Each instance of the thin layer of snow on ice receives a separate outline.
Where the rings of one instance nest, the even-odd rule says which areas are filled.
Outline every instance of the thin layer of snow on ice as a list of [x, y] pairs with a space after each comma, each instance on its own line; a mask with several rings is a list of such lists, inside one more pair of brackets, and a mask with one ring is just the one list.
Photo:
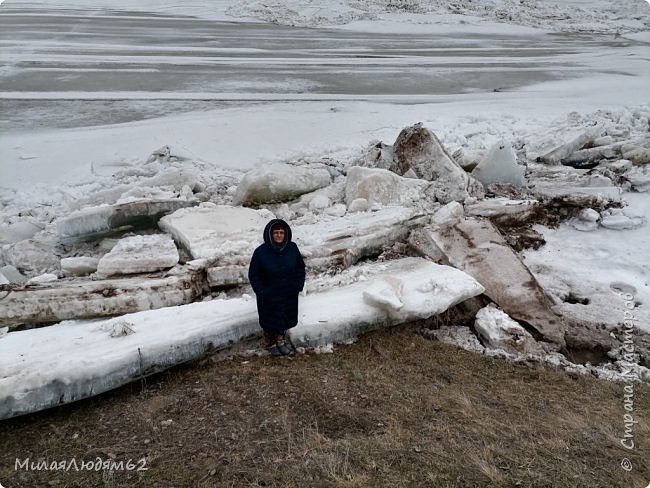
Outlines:
[[[524, 252], [525, 262], [543, 287], [555, 300], [559, 308], [567, 317], [579, 321], [583, 319], [604, 324], [610, 328], [623, 323], [627, 300], [623, 298], [620, 292], [633, 294], [633, 314], [640, 320], [634, 324], [650, 334], [650, 252], [650, 231], [647, 223], [637, 229], [614, 230], [601, 227], [594, 231], [585, 233], [564, 222], [556, 230], [536, 225], [535, 229], [543, 234], [546, 244], [537, 251], [529, 249]], [[635, 193], [625, 193], [622, 198], [630, 205], [624, 208], [650, 220], [650, 200], [647, 195]], [[588, 301], [588, 306], [580, 302]]]

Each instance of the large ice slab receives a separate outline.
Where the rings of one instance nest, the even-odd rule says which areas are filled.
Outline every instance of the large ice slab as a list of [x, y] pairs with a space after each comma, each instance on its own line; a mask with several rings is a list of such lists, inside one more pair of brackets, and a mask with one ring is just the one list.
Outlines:
[[173, 199], [144, 199], [130, 202], [93, 207], [87, 207], [77, 211], [68, 216], [58, 220], [57, 225], [59, 236], [64, 237], [79, 237], [102, 233], [119, 228], [143, 226], [154, 226], [161, 217], [182, 208], [194, 206], [199, 203], [195, 200]]
[[44, 225], [34, 219], [30, 219], [22, 217], [10, 219], [8, 222], [0, 224], [0, 246], [14, 243], [31, 238], [43, 229]]
[[[335, 217], [325, 215], [313, 223], [299, 223], [289, 222], [292, 228], [293, 240], [297, 243], [308, 266], [318, 268], [338, 264], [348, 266], [364, 256], [382, 252], [382, 248], [406, 237], [411, 229], [426, 222], [429, 217], [413, 208], [395, 206], [382, 208], [375, 212], [364, 212]], [[254, 250], [261, 243], [264, 226], [273, 215], [267, 210], [255, 210], [242, 207], [220, 206], [203, 204], [197, 208], [183, 209], [161, 219], [160, 228], [169, 233], [196, 259], [209, 259], [209, 266], [247, 266]]]
[[563, 159], [585, 146], [601, 135], [602, 131], [602, 127], [596, 127], [587, 129], [581, 128], [574, 128], [560, 127], [549, 131], [547, 134], [543, 134], [538, 141], [528, 141], [526, 148], [526, 155], [528, 159], [535, 160], [546, 163], [557, 164]]
[[471, 174], [485, 186], [495, 183], [510, 183], [516, 186], [523, 186], [526, 182], [524, 176], [524, 168], [517, 163], [516, 156], [511, 144], [505, 141], [501, 141], [491, 147], [487, 154], [474, 169]]
[[535, 215], [539, 213], [540, 209], [539, 201], [532, 199], [528, 199], [516, 200], [503, 197], [497, 197], [495, 198], [487, 198], [472, 204], [466, 204], [465, 209], [468, 216], [488, 217], [491, 221], [501, 224], [510, 225], [519, 223], [525, 224], [531, 221]]
[[[0, 338], [0, 419], [7, 418], [67, 403], [92, 396], [205, 354], [260, 333], [254, 298], [246, 297], [228, 300], [217, 300], [130, 314], [108, 320], [88, 322], [64, 322], [54, 326], [10, 333]], [[418, 258], [408, 258], [367, 269], [368, 280], [303, 297], [300, 302], [300, 324], [290, 332], [295, 345], [314, 345], [351, 340], [365, 330], [432, 316], [466, 299], [481, 293], [484, 289], [465, 273]], [[377, 284], [387, 283], [403, 305], [396, 310], [376, 304]], [[61, 348], [65, 348], [66, 361], [61, 360]]]
[[484, 291], [483, 287], [466, 273], [451, 267], [436, 264], [420, 258], [405, 258], [371, 266], [365, 275], [370, 279], [311, 296], [316, 298], [311, 302], [308, 295], [301, 306], [299, 324], [288, 332], [292, 341], [295, 345], [315, 346], [348, 341], [369, 330], [434, 316], [463, 301], [480, 294]]
[[452, 226], [458, 223], [464, 216], [464, 206], [457, 202], [453, 201], [439, 208], [433, 215], [431, 219], [432, 225], [438, 227]]
[[621, 189], [613, 183], [611, 179], [602, 175], [585, 170], [571, 168], [564, 166], [547, 166], [531, 163], [528, 167], [528, 181], [534, 190], [534, 194], [540, 198], [553, 199], [562, 199], [575, 200], [578, 206], [592, 206], [609, 201], [620, 201]]
[[525, 330], [522, 326], [512, 319], [504, 312], [492, 306], [487, 306], [478, 311], [475, 320], [475, 328], [477, 333], [487, 347], [494, 349], [502, 349], [510, 353], [544, 354], [542, 347], [535, 340], [530, 333]]
[[[633, 145], [628, 145], [632, 147], [623, 147], [623, 151], [622, 157], [635, 163], [641, 165], [646, 165], [650, 163], [650, 147], [644, 147]], [[646, 145], [650, 144], [650, 141], [645, 140]]]
[[356, 199], [365, 199], [370, 206], [377, 204], [384, 205], [411, 205], [423, 198], [426, 189], [430, 186], [429, 182], [420, 179], [406, 178], [397, 175], [385, 169], [373, 168], [367, 168], [355, 166], [348, 169], [345, 187], [345, 199], [348, 206]]
[[119, 240], [112, 250], [101, 258], [96, 269], [100, 274], [105, 276], [144, 273], [156, 271], [173, 267], [180, 261], [178, 251], [171, 237], [165, 234], [131, 236]]
[[622, 191], [619, 187], [612, 186], [594, 187], [580, 187], [560, 186], [556, 187], [548, 186], [535, 186], [535, 194], [540, 197], [557, 199], [576, 200], [576, 206], [590, 205], [594, 205], [594, 202], [601, 202], [605, 203], [609, 201], [616, 202], [620, 202]]
[[54, 272], [58, 270], [60, 262], [59, 251], [56, 247], [57, 242], [55, 237], [43, 232], [32, 238], [6, 245], [0, 247], [0, 262], [13, 266], [23, 273], [29, 276], [34, 276], [48, 272]]
[[645, 220], [642, 216], [638, 217], [632, 217], [622, 214], [604, 214], [601, 219], [600, 224], [603, 227], [615, 230], [627, 230], [636, 229], [645, 225]]
[[625, 172], [624, 176], [631, 184], [634, 190], [638, 192], [646, 192], [650, 191], [650, 165], [645, 165], [643, 166], [636, 166], [632, 167]]
[[96, 272], [99, 261], [98, 258], [83, 256], [71, 257], [61, 259], [60, 266], [62, 272], [67, 276], [81, 276], [90, 274]]
[[437, 137], [420, 123], [404, 128], [398, 136], [393, 146], [395, 165], [391, 169], [400, 175], [404, 175], [411, 170], [420, 178], [431, 181], [433, 185], [432, 190], [438, 200], [445, 204], [451, 201], [462, 201], [472, 193], [469, 175], [453, 160]]
[[[127, 315], [109, 320], [90, 322], [65, 322], [54, 326], [9, 333], [0, 340], [0, 369], [3, 373], [0, 379], [0, 418], [7, 418], [83, 399], [117, 387], [134, 380], [203, 355], [212, 349], [222, 347], [256, 333], [259, 328], [254, 302], [250, 300], [235, 300], [194, 303], [181, 307], [167, 308]], [[65, 350], [66, 361], [61, 360], [61, 350]]]
[[225, 266], [223, 267], [212, 267], [206, 269], [207, 282], [210, 287], [228, 287], [240, 285], [248, 283], [248, 266]]
[[294, 238], [308, 266], [316, 269], [334, 265], [350, 266], [363, 257], [378, 254], [386, 247], [405, 239], [411, 230], [427, 223], [431, 217], [415, 209], [396, 206], [383, 208], [375, 212], [364, 212], [348, 214], [342, 217], [306, 224], [292, 226]]
[[[404, 241], [412, 231], [428, 223], [430, 217], [413, 209], [398, 206], [381, 208], [379, 211], [348, 214], [339, 218], [331, 218], [313, 223], [292, 225], [293, 238], [299, 247], [307, 267], [312, 270], [321, 270], [332, 266], [349, 267], [364, 257], [380, 254], [384, 249], [391, 246], [396, 242]], [[233, 255], [226, 259], [221, 259], [217, 267], [207, 267], [208, 283], [212, 286], [228, 286], [247, 282], [247, 271], [251, 253], [237, 256]], [[236, 257], [240, 264], [232, 264]]]
[[250, 205], [287, 201], [331, 184], [331, 178], [329, 172], [323, 168], [308, 168], [285, 164], [273, 164], [249, 172], [242, 179], [233, 198], [233, 204], [238, 205]]
[[0, 284], [18, 284], [25, 283], [28, 279], [20, 273], [20, 271], [15, 267], [11, 265], [7, 265], [0, 268]]
[[454, 227], [430, 231], [430, 236], [447, 258], [451, 264], [463, 270], [472, 276], [485, 287], [487, 295], [515, 320], [526, 322], [548, 340], [560, 345], [564, 345], [564, 326], [560, 317], [554, 313], [544, 292], [526, 266], [505, 241], [502, 236], [489, 220], [481, 218], [466, 218]]
[[162, 230], [172, 235], [175, 241], [186, 249], [194, 259], [207, 259], [218, 261], [220, 265], [231, 264], [247, 264], [254, 250], [262, 241], [262, 233], [266, 223], [275, 216], [268, 210], [257, 210], [241, 207], [203, 203], [198, 207], [179, 210], [160, 219], [159, 226]]
[[103, 317], [188, 303], [201, 294], [203, 283], [203, 273], [188, 266], [174, 271], [173, 275], [156, 278], [135, 277], [90, 281], [81, 278], [65, 280], [15, 289], [3, 298], [0, 308], [0, 326], [16, 326], [22, 324], [33, 324], [50, 323], [68, 319]]

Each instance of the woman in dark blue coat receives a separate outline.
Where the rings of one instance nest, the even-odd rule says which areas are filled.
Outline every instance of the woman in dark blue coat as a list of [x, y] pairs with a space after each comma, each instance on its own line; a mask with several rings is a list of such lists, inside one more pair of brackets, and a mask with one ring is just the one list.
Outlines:
[[255, 249], [249, 267], [248, 278], [256, 295], [259, 320], [267, 349], [273, 355], [286, 355], [290, 352], [285, 343], [285, 332], [298, 324], [298, 296], [304, 285], [305, 279], [305, 265], [297, 245], [293, 242], [291, 229], [287, 223], [280, 219], [272, 219], [265, 227], [263, 234], [264, 243]]

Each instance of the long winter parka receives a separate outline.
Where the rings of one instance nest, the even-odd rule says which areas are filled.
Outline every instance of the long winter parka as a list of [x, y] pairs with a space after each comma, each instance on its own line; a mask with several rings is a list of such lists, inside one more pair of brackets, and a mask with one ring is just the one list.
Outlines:
[[[292, 240], [292, 234], [291, 229], [287, 223], [280, 219], [273, 219], [265, 226], [263, 234], [264, 243], [255, 249], [251, 261], [248, 274], [249, 280], [256, 295], [259, 320], [261, 328], [270, 333], [279, 335], [298, 324], [298, 296], [304, 285], [305, 279], [305, 265], [297, 246]], [[280, 244], [274, 244], [272, 237], [272, 228], [277, 224], [283, 225], [285, 232], [284, 241]]]

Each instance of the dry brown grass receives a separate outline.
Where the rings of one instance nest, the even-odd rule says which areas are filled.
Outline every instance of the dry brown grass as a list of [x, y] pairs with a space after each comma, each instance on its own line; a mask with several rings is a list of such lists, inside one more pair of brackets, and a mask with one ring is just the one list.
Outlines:
[[[650, 479], [650, 387], [635, 386], [635, 450], [626, 452], [619, 443], [623, 430], [623, 385], [590, 379], [572, 379], [564, 374], [479, 356], [421, 337], [410, 326], [366, 335], [354, 345], [338, 347], [334, 355], [308, 355], [287, 359], [234, 357], [219, 361], [213, 358], [174, 369], [99, 397], [56, 409], [0, 423], [0, 482], [6, 487], [178, 487], [283, 486], [396, 487], [404, 486], [465, 487], [646, 487]], [[147, 459], [148, 471], [76, 472], [14, 470], [15, 459], [91, 460], [99, 456], [105, 460]], [[634, 464], [628, 474], [619, 465], [625, 456]]]

